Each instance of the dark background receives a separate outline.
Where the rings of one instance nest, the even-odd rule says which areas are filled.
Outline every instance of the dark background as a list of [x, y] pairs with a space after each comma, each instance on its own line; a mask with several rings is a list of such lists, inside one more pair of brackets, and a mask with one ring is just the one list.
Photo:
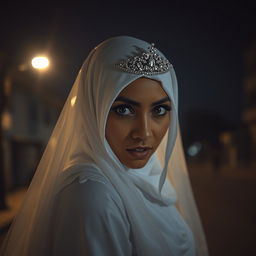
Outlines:
[[13, 4], [13, 2], [2, 4], [0, 20], [1, 28], [1, 49], [8, 53], [8, 59], [12, 62], [21, 62], [35, 52], [39, 51], [48, 53], [52, 61], [52, 68], [51, 75], [47, 84], [49, 90], [58, 91], [57, 95], [65, 99], [79, 69], [90, 50], [100, 42], [110, 37], [118, 35], [128, 35], [140, 38], [155, 43], [157, 47], [163, 51], [173, 64], [177, 74], [180, 92], [180, 117], [183, 130], [187, 124], [187, 115], [196, 112], [206, 112], [210, 115], [223, 119], [223, 124], [238, 125], [241, 115], [241, 109], [243, 105], [243, 93], [242, 89], [244, 68], [243, 54], [253, 41], [255, 37], [255, 8], [253, 4], [245, 2], [241, 5], [235, 2], [215, 3], [212, 7], [209, 3], [188, 5], [171, 1], [161, 2], [151, 2], [139, 1], [135, 2], [119, 1], [119, 3], [91, 1], [86, 3], [69, 2], [60, 4], [41, 2]]
[[[205, 230], [211, 256], [256, 255], [255, 243], [256, 231], [255, 223], [256, 209], [256, 171], [256, 145], [247, 135], [249, 128], [255, 124], [255, 119], [248, 125], [241, 120], [249, 97], [245, 93], [245, 86], [248, 75], [248, 52], [252, 49], [256, 49], [256, 4], [249, 1], [202, 2], [168, 1], [120, 1], [116, 3], [108, 1], [94, 1], [49, 3], [45, 2], [4, 2], [0, 5], [0, 79], [4, 77], [2, 70], [13, 70], [21, 64], [29, 62], [32, 56], [39, 53], [48, 55], [51, 61], [50, 70], [41, 75], [33, 74], [33, 80], [27, 77], [24, 84], [30, 83], [29, 87], [25, 87], [18, 93], [29, 94], [34, 91], [28, 98], [30, 102], [36, 94], [33, 104], [29, 103], [29, 113], [32, 118], [26, 121], [31, 129], [27, 132], [36, 134], [35, 123], [38, 114], [33, 109], [40, 94], [52, 99], [51, 104], [56, 107], [58, 114], [63, 105], [78, 72], [83, 62], [91, 49], [104, 40], [112, 36], [125, 35], [133, 36], [154, 43], [166, 56], [174, 66], [177, 75], [179, 87], [179, 114], [185, 150], [192, 184]], [[23, 180], [27, 180], [28, 167], [34, 171], [43, 151], [44, 144], [27, 134], [21, 139], [7, 133], [2, 137], [12, 146], [11, 150], [13, 169], [9, 168], [14, 181], [9, 181], [10, 187], [4, 193], [10, 209], [16, 209], [24, 194], [24, 184]], [[189, 144], [201, 141], [203, 149], [199, 158], [188, 156], [187, 151]], [[224, 133], [230, 139], [225, 149], [221, 148], [220, 137]], [[49, 126], [54, 127], [56, 119], [51, 119], [48, 112], [45, 119]], [[0, 242], [9, 226], [0, 227]], [[0, 212], [0, 222], [6, 215], [6, 209]], [[13, 79], [18, 84], [25, 73]], [[4, 186], [0, 183], [0, 202], [3, 197], [1, 190]], [[256, 64], [256, 53], [252, 58]], [[4, 175], [0, 171], [0, 182]], [[249, 70], [255, 74], [256, 70]], [[255, 103], [249, 103], [255, 107]]]

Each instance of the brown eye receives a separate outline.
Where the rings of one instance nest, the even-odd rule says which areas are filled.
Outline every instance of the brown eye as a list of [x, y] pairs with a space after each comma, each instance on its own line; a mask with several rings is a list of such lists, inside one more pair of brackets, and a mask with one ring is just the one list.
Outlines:
[[167, 111], [170, 111], [171, 109], [171, 107], [167, 105], [162, 105], [154, 107], [153, 112], [154, 115], [159, 117], [162, 116], [166, 115]]
[[117, 114], [121, 116], [130, 116], [134, 114], [134, 110], [128, 105], [120, 105], [113, 107], [111, 110], [115, 112]]

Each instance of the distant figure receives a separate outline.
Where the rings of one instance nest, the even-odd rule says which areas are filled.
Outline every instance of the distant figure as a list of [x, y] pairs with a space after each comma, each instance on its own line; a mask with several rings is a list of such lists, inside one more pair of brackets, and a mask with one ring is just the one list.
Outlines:
[[90, 256], [168, 256], [208, 256], [204, 234], [191, 189], [184, 156], [178, 120], [178, 97], [176, 76], [173, 67], [162, 53], [156, 49], [154, 45], [132, 37], [120, 36], [105, 41], [93, 49], [85, 61], [77, 77], [29, 188], [23, 206], [11, 227], [2, 249], [2, 255], [33, 256]]

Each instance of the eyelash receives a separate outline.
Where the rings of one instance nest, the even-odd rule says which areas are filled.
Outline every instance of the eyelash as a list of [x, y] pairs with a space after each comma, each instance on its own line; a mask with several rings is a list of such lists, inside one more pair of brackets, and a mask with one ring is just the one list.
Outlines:
[[166, 115], [168, 111], [169, 113], [171, 110], [171, 106], [167, 105], [160, 105], [156, 106], [152, 109], [154, 110], [162, 108], [166, 111], [164, 113], [159, 115], [160, 114], [156, 114], [157, 117], [161, 117]]
[[[121, 116], [125, 116], [129, 115], [129, 116], [133, 115], [135, 111], [133, 109], [130, 105], [125, 104], [121, 104], [116, 106], [115, 106], [111, 108], [111, 111], [115, 112], [117, 115]], [[129, 111], [133, 114], [124, 114], [117, 111], [121, 109], [129, 109]]]
[[[135, 114], [135, 110], [130, 105], [126, 104], [122, 104], [115, 106], [110, 109], [119, 116], [124, 117], [129, 116], [133, 116]], [[165, 116], [167, 112], [171, 111], [171, 106], [163, 104], [162, 105], [158, 105], [154, 107], [152, 111], [156, 110], [157, 109], [162, 108], [166, 111], [162, 114], [160, 114], [160, 115], [156, 113], [155, 117], [159, 118]], [[129, 109], [130, 113], [128, 114], [126, 114], [118, 112], [120, 109]]]

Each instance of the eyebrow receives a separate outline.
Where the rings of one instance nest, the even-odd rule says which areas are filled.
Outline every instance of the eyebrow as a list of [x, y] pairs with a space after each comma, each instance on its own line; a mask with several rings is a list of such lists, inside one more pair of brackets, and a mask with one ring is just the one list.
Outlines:
[[[121, 101], [131, 105], [137, 106], [141, 106], [142, 105], [138, 102], [122, 96], [120, 96], [116, 98], [115, 101], [115, 102], [117, 101]], [[151, 106], [155, 106], [166, 102], [170, 101], [170, 98], [168, 97], [167, 97], [160, 99], [161, 100], [155, 102], [151, 104]]]

